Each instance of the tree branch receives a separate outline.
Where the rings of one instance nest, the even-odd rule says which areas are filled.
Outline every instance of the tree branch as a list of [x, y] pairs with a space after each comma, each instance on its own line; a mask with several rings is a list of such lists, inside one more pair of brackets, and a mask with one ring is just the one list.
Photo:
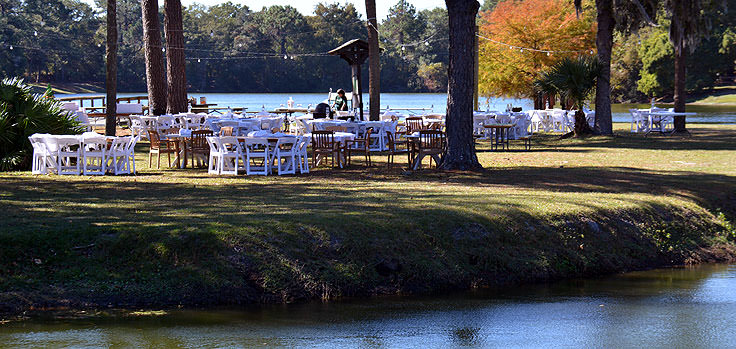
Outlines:
[[645, 9], [639, 0], [631, 0], [636, 6], [644, 18], [645, 20], [650, 26], [659, 27], [659, 25], [653, 21], [651, 17], [647, 14]]

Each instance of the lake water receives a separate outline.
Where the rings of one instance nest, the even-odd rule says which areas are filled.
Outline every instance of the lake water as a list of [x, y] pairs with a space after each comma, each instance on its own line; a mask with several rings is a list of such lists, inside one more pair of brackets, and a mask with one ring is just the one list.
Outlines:
[[[252, 111], [259, 111], [263, 107], [270, 110], [286, 104], [289, 97], [293, 98], [296, 104], [300, 104], [305, 107], [310, 104], [314, 106], [327, 98], [327, 93], [260, 94], [246, 93], [191, 93], [190, 97], [206, 97], [208, 103], [214, 103], [221, 107], [245, 107]], [[404, 108], [430, 108], [435, 112], [442, 113], [446, 112], [447, 95], [442, 93], [382, 93], [381, 98], [381, 108], [389, 107], [393, 109]], [[688, 106], [687, 111], [699, 113], [697, 116], [687, 116], [688, 122], [728, 123], [736, 123], [736, 106]], [[495, 98], [488, 100], [481, 98], [479, 107], [484, 110], [506, 110], [506, 105], [510, 103], [525, 110], [532, 109], [533, 105], [532, 100]], [[616, 104], [612, 108], [614, 122], [630, 122], [631, 118], [628, 110], [634, 108], [648, 108], [650, 105], [640, 104]], [[147, 95], [143, 93], [120, 93], [119, 97]], [[99, 95], [101, 94], [83, 94], [67, 95], [57, 94], [57, 97]], [[368, 94], [364, 94], [365, 101], [363, 105], [368, 106]], [[664, 107], [671, 107], [671, 105], [660, 104]]]
[[655, 347], [659, 348], [736, 347], [736, 265], [708, 265], [693, 268], [667, 269], [628, 273], [599, 279], [572, 280], [544, 285], [534, 285], [496, 291], [482, 291], [435, 297], [392, 297], [363, 300], [260, 307], [250, 309], [213, 311], [181, 310], [162, 312], [157, 315], [126, 315], [73, 318], [39, 318], [0, 325], [0, 347], [107, 347], [114, 346], [137, 347], [251, 347], [255, 346], [304, 347], [443, 347], [466, 346], [489, 347]]

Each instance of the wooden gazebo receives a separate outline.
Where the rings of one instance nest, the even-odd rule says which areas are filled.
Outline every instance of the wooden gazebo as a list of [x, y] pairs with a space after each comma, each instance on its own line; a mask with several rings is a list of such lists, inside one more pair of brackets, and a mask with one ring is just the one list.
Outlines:
[[352, 104], [355, 109], [356, 106], [359, 110], [360, 116], [360, 120], [364, 120], [361, 81], [361, 66], [369, 56], [369, 47], [367, 42], [359, 39], [353, 39], [330, 51], [329, 54], [339, 56], [346, 61], [351, 66], [352, 72]]

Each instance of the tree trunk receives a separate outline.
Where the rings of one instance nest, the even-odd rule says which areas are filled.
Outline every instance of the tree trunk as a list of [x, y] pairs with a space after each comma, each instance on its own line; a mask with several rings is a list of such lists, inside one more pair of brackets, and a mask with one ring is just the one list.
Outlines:
[[449, 57], [448, 80], [448, 99], [446, 120], [447, 138], [447, 145], [441, 166], [441, 168], [448, 170], [478, 170], [482, 168], [476, 156], [472, 122], [473, 114], [474, 68], [475, 52], [472, 38], [475, 33], [477, 12], [480, 6], [477, 0], [446, 0], [449, 20]]
[[167, 113], [173, 114], [187, 111], [186, 78], [185, 71], [185, 60], [181, 0], [164, 0], [166, 44], [167, 70], [168, 75], [167, 84]]
[[574, 129], [575, 127], [574, 133], [576, 137], [580, 137], [592, 134], [593, 132], [588, 123], [586, 119], [585, 113], [582, 111], [582, 107], [579, 107], [575, 114], [575, 124]]
[[144, 39], [147, 87], [149, 102], [149, 112], [153, 115], [161, 115], [166, 113], [166, 97], [167, 93], [166, 76], [162, 49], [158, 5], [158, 0], [142, 0], [142, 16]]
[[116, 0], [107, 0], [107, 7], [106, 20], [107, 24], [106, 33], [106, 90], [107, 94], [106, 101], [106, 121], [105, 134], [108, 136], [116, 136], [116, 131], [117, 111], [116, 107], [117, 85], [117, 35], [118, 37], [117, 27]]
[[[686, 93], [685, 89], [686, 77], [686, 52], [685, 48], [679, 48], [675, 47], [675, 57], [674, 64], [675, 62], [674, 95], [674, 112], [685, 112], [686, 108]], [[687, 132], [686, 127], [686, 120], [685, 116], [676, 116], [674, 119], [674, 126], [675, 132]]]
[[542, 109], [545, 103], [547, 96], [544, 94], [536, 94], [534, 100], [534, 109], [537, 110]]
[[609, 135], [613, 134], [612, 127], [610, 74], [612, 48], [613, 44], [613, 33], [615, 25], [615, 19], [613, 16], [613, 9], [612, 0], [596, 0], [597, 14], [597, 23], [598, 23], [596, 40], [597, 54], [600, 65], [600, 70], [597, 79], [597, 84], [595, 100], [595, 128], [597, 133], [605, 135]]
[[367, 28], [368, 32], [369, 54], [369, 96], [370, 100], [369, 104], [369, 119], [377, 122], [380, 118], [380, 51], [377, 28], [378, 24], [376, 17], [376, 5], [375, 0], [366, 0], [366, 13], [369, 24]]

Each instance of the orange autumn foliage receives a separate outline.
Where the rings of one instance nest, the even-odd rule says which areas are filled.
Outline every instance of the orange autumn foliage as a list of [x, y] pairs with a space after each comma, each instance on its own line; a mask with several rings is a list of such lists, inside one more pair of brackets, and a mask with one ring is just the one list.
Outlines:
[[[494, 10], [481, 13], [480, 35], [493, 40], [513, 46], [512, 47], [480, 38], [479, 67], [479, 91], [481, 95], [492, 97], [534, 97], [533, 81], [537, 78], [539, 73], [563, 58], [590, 53], [595, 47], [596, 24], [594, 7], [589, 6], [577, 17], [572, 0], [507, 0], [498, 4]], [[537, 52], [529, 49], [548, 51], [558, 51], [549, 54], [545, 52]]]

